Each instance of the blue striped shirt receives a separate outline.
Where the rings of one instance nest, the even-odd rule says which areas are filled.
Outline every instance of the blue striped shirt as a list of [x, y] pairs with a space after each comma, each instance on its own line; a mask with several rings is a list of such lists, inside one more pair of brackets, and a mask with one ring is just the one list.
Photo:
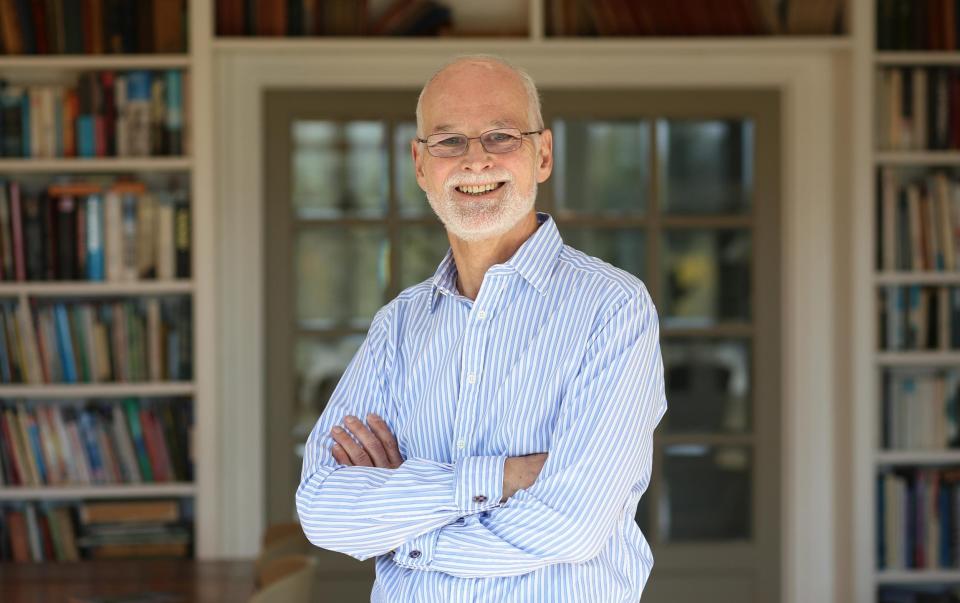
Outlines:
[[[364, 342], [349, 365], [307, 442], [296, 502], [302, 529], [315, 545], [363, 559], [375, 556], [377, 577], [372, 594], [373, 602], [637, 602], [653, 565], [652, 553], [634, 518], [638, 502], [650, 482], [653, 432], [666, 409], [657, 312], [643, 283], [634, 276], [564, 244], [550, 215], [537, 213], [539, 227], [509, 260], [487, 270], [475, 301], [457, 293], [454, 257], [449, 250], [432, 279], [406, 289], [376, 314]], [[341, 466], [332, 458], [330, 429], [349, 414], [361, 417], [378, 412], [396, 434], [404, 462], [398, 469]], [[505, 458], [548, 451], [548, 458], [534, 484], [500, 504]]]

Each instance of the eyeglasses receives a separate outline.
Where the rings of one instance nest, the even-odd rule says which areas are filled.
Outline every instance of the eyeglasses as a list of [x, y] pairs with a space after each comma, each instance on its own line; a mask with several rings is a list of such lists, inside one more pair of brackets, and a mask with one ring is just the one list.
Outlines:
[[429, 136], [425, 139], [416, 138], [417, 142], [426, 143], [428, 152], [433, 156], [446, 158], [460, 156], [467, 152], [469, 141], [479, 139], [482, 146], [487, 152], [498, 154], [507, 153], [517, 150], [521, 145], [523, 136], [542, 133], [544, 129], [524, 132], [517, 128], [505, 128], [485, 131], [476, 137], [468, 137], [464, 134], [456, 133], [436, 133]]

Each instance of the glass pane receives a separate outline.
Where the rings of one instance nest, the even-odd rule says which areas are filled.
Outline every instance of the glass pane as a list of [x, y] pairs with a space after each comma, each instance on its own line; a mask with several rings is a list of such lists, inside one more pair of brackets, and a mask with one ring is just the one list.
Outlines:
[[586, 228], [564, 226], [562, 230], [562, 237], [565, 243], [589, 255], [596, 257], [635, 275], [640, 279], [644, 278], [646, 271], [646, 235], [641, 229]]
[[387, 152], [384, 144], [385, 130], [383, 123], [357, 121], [348, 123], [308, 121], [297, 121], [292, 124], [294, 147], [292, 152], [293, 188], [293, 202], [299, 217], [380, 216], [387, 210]]
[[298, 460], [297, 476], [302, 462], [302, 447], [334, 390], [347, 365], [361, 345], [364, 335], [352, 335], [345, 337], [333, 339], [313, 337], [299, 337], [295, 345], [296, 377], [296, 401], [292, 429], [293, 440], [296, 444], [295, 456]]
[[751, 385], [749, 340], [692, 341], [685, 339], [670, 339], [665, 342], [662, 349], [667, 393], [670, 409], [664, 418], [665, 428], [669, 433], [745, 433], [751, 429]]
[[425, 194], [416, 181], [414, 165], [411, 153], [410, 144], [411, 140], [416, 137], [416, 122], [404, 122], [396, 126], [394, 133], [394, 155], [395, 185], [398, 202], [399, 210], [404, 216], [421, 216], [431, 214], [432, 210], [427, 201]]
[[658, 120], [658, 144], [661, 160], [661, 185], [664, 214], [741, 214], [749, 211], [753, 191], [754, 125], [752, 120]]
[[751, 238], [748, 230], [674, 230], [664, 232], [663, 266], [661, 287], [664, 301], [662, 313], [665, 325], [671, 327], [707, 327], [722, 321], [749, 321], [752, 315], [750, 299], [751, 285]]
[[752, 453], [748, 446], [711, 446], [695, 444], [669, 445], [665, 448], [662, 524], [664, 531], [664, 540], [673, 542], [692, 541], [742, 540], [751, 537], [750, 519], [752, 515]]
[[385, 229], [381, 227], [357, 227], [326, 226], [301, 229], [297, 234], [295, 253], [298, 318], [302, 325], [317, 328], [336, 326], [366, 326], [380, 307], [386, 302], [385, 293], [389, 280], [389, 246]]
[[414, 285], [432, 277], [450, 246], [446, 231], [439, 223], [430, 226], [406, 226], [401, 232], [400, 242], [401, 246], [400, 255], [399, 285], [401, 289]]
[[649, 185], [650, 144], [649, 125], [642, 121], [556, 120], [551, 127], [554, 134], [555, 168], [553, 185], [558, 213], [566, 212], [641, 215], [646, 210]]

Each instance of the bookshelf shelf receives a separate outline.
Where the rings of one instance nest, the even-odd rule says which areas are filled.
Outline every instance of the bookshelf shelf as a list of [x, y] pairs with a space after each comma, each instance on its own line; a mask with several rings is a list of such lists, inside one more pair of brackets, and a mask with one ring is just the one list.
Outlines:
[[138, 396], [148, 397], [191, 396], [195, 395], [196, 385], [192, 382], [146, 382], [144, 383], [91, 383], [69, 384], [15, 385], [10, 384], [0, 385], [0, 398], [54, 398], [127, 397]]
[[124, 498], [159, 497], [190, 497], [196, 495], [196, 486], [192, 483], [176, 482], [164, 483], [76, 486], [18, 487], [0, 487], [0, 501], [32, 500], [39, 499], [54, 500], [100, 498], [109, 498], [113, 499]]
[[880, 151], [875, 153], [875, 162], [880, 165], [927, 165], [931, 166], [942, 165], [960, 165], [960, 151]]
[[919, 285], [925, 284], [932, 285], [960, 285], [960, 272], [903, 272], [891, 273], [877, 273], [875, 276], [875, 281], [877, 285], [910, 285], [914, 284]]
[[875, 56], [875, 63], [880, 66], [893, 65], [960, 65], [960, 54], [953, 52], [926, 52], [922, 51], [910, 52], [878, 52]]
[[126, 55], [106, 55], [54, 55], [32, 56], [9, 56], [0, 57], [0, 71], [7, 70], [74, 70], [127, 69], [153, 69], [182, 68], [186, 69], [190, 67], [190, 55], [180, 54]]
[[847, 51], [853, 47], [850, 36], [773, 36], [678, 38], [664, 37], [530, 37], [455, 36], [439, 38], [364, 37], [268, 38], [219, 36], [212, 41], [213, 50], [221, 52], [312, 52], [320, 53], [356, 51], [365, 52], [381, 52], [390, 50], [407, 51], [422, 49], [445, 53], [469, 51], [495, 43], [500, 52], [537, 49], [548, 51], [554, 48], [579, 51], [675, 52], [698, 53], [714, 51], [733, 52], [789, 52], [808, 51], [812, 53]]
[[878, 584], [928, 584], [951, 583], [960, 583], [960, 570], [925, 570], [903, 571], [884, 570], [876, 572], [875, 579]]
[[194, 292], [194, 282], [190, 279], [169, 281], [99, 282], [86, 282], [82, 281], [68, 282], [8, 282], [0, 283], [0, 297], [15, 296], [22, 294], [38, 297], [98, 296], [133, 295], [140, 296], [178, 294], [188, 294]]
[[192, 170], [193, 164], [191, 158], [177, 157], [147, 157], [121, 158], [103, 158], [7, 159], [0, 160], [0, 173], [51, 173], [55, 172], [84, 173], [106, 172], [110, 173], [188, 171]]
[[960, 464], [960, 450], [933, 450], [929, 451], [878, 451], [876, 455], [876, 461], [878, 465], [894, 466], [899, 465], [935, 465]]
[[914, 351], [908, 352], [877, 352], [877, 363], [883, 366], [923, 366], [927, 365], [938, 366], [953, 366], [960, 365], [960, 352], [956, 351], [926, 351], [922, 352]]

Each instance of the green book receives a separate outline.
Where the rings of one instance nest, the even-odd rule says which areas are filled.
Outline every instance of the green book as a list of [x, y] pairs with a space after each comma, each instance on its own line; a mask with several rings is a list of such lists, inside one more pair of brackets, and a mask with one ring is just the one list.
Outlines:
[[139, 417], [139, 404], [137, 398], [128, 398], [124, 400], [124, 404], [130, 429], [131, 437], [133, 441], [142, 477], [145, 482], [153, 482], [154, 480], [149, 460], [142, 428]]

